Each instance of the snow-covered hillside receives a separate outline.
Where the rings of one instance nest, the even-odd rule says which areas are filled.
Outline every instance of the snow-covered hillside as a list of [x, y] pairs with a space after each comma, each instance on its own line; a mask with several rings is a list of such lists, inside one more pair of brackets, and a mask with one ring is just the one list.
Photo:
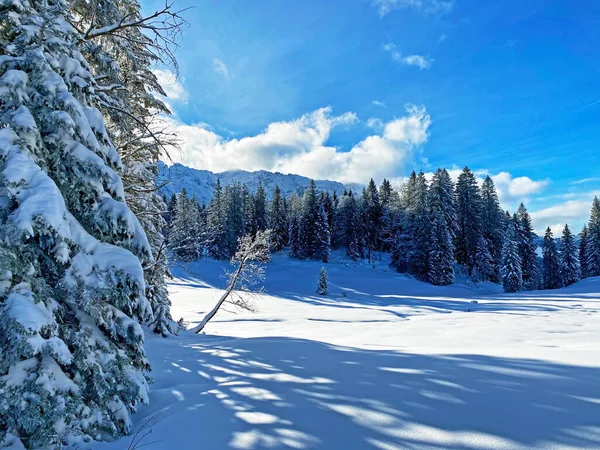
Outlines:
[[[266, 294], [255, 299], [259, 312], [220, 312], [201, 336], [188, 333], [166, 339], [148, 334], [146, 348], [154, 369], [150, 401], [134, 418], [144, 448], [151, 449], [361, 449], [600, 449], [600, 278], [587, 279], [561, 290], [503, 294], [499, 286], [488, 284], [470, 286], [461, 281], [444, 288], [421, 283], [389, 270], [386, 264], [354, 265], [336, 253], [326, 267], [329, 275], [329, 296], [316, 296], [315, 289], [322, 264], [276, 255], [267, 269]], [[174, 316], [196, 325], [218, 297], [225, 263], [203, 260], [191, 266], [192, 273], [175, 268], [176, 278], [170, 287]], [[127, 449], [133, 438], [127, 437], [111, 444], [101, 444], [98, 449]]]
[[[251, 192], [254, 192], [261, 181], [269, 198], [277, 185], [286, 197], [293, 193], [302, 194], [309, 183], [310, 179], [299, 175], [276, 173], [265, 171], [248, 172], [242, 170], [238, 170], [216, 173], [205, 170], [192, 169], [179, 163], [169, 166], [159, 161], [159, 171], [158, 184], [162, 185], [166, 182], [168, 183], [160, 190], [169, 196], [180, 191], [184, 188], [200, 202], [208, 202], [211, 198], [217, 179], [224, 185], [231, 184], [235, 182], [246, 184]], [[331, 192], [336, 191], [340, 194], [346, 187], [341, 183], [335, 181], [321, 180], [315, 180], [317, 188], [321, 191]], [[349, 185], [353, 190], [362, 189], [361, 185]]]

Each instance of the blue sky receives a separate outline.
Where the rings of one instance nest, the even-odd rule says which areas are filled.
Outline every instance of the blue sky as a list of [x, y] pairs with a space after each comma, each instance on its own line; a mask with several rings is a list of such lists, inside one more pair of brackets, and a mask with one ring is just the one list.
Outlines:
[[[184, 14], [189, 23], [178, 48], [179, 77], [176, 81], [165, 71], [161, 73], [171, 95], [169, 101], [175, 114], [171, 123], [178, 128], [183, 144], [181, 163], [216, 171], [236, 168], [278, 170], [316, 177], [361, 182], [368, 176], [401, 179], [413, 170], [470, 166], [474, 170], [495, 176], [504, 206], [512, 208], [522, 199], [533, 213], [537, 228], [567, 221], [580, 227], [600, 183], [600, 1], [508, 0], [494, 2], [469, 0], [407, 0], [199, 1], [179, 0], [176, 7], [195, 6]], [[145, 10], [157, 9], [163, 2], [144, 1]]]

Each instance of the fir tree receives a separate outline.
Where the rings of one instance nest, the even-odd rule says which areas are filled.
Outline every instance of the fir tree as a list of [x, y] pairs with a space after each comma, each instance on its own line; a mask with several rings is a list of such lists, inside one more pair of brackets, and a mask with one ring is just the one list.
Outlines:
[[434, 175], [429, 189], [428, 200], [430, 230], [428, 279], [432, 284], [439, 285], [451, 284], [454, 279], [454, 255], [453, 234], [456, 228], [456, 220], [454, 212], [453, 186], [447, 171], [438, 169]]
[[188, 197], [185, 187], [178, 195], [172, 221], [171, 231], [169, 237], [169, 247], [174, 258], [179, 261], [190, 262], [197, 260], [201, 254], [201, 243], [200, 239], [201, 233], [199, 219], [199, 212], [197, 202], [192, 198]]
[[563, 286], [569, 286], [580, 279], [580, 266], [578, 258], [578, 251], [573, 234], [571, 232], [568, 224], [565, 224], [562, 235], [561, 240], [559, 257], [560, 273]]
[[413, 215], [413, 222], [411, 226], [411, 232], [413, 244], [413, 253], [409, 271], [419, 280], [426, 281], [429, 264], [428, 259], [429, 255], [430, 223], [430, 218], [428, 208], [428, 185], [424, 173], [421, 171], [417, 177], [411, 205], [411, 211]]
[[495, 187], [494, 183], [489, 174], [484, 180], [481, 190], [482, 204], [481, 214], [482, 234], [488, 245], [488, 249], [491, 259], [492, 272], [488, 277], [491, 282], [499, 282], [500, 272], [499, 262], [501, 258], [503, 235], [503, 214], [499, 204], [498, 196]]
[[521, 261], [518, 249], [517, 233], [518, 221], [511, 219], [508, 223], [506, 227], [502, 252], [501, 269], [501, 278], [504, 291], [509, 293], [521, 291], [523, 288]]
[[367, 256], [370, 262], [372, 258], [372, 252], [380, 249], [380, 230], [382, 215], [382, 209], [379, 198], [379, 193], [373, 179], [371, 179], [366, 189], [363, 190], [362, 200], [363, 218], [365, 233], [365, 245], [367, 252]]
[[529, 214], [523, 203], [521, 203], [517, 211], [517, 216], [519, 224], [518, 235], [519, 247], [519, 253], [521, 260], [522, 268], [523, 288], [526, 290], [531, 290], [536, 288], [536, 284], [539, 274], [536, 249], [537, 247], [534, 241], [534, 236], [533, 228]]
[[543, 241], [542, 249], [543, 261], [543, 289], [556, 289], [561, 287], [562, 283], [561, 284], [559, 258], [551, 228], [547, 227]]
[[18, 437], [26, 448], [61, 447], [81, 437], [86, 440], [114, 438], [128, 431], [131, 425], [130, 415], [140, 403], [147, 402], [149, 364], [143, 350], [144, 334], [139, 324], [152, 317], [141, 263], [153, 264], [152, 248], [141, 225], [126, 204], [121, 174], [123, 166], [96, 105], [101, 104], [97, 85], [79, 48], [81, 38], [68, 23], [67, 3], [59, 0], [52, 2], [4, 2], [0, 10], [0, 93], [0, 267], [0, 407], [0, 434], [9, 433]]
[[315, 223], [315, 235], [314, 248], [312, 257], [325, 263], [329, 262], [330, 254], [330, 235], [326, 212], [322, 204], [320, 205], [317, 219]]
[[328, 278], [327, 273], [325, 267], [322, 267], [321, 271], [320, 272], [316, 291], [318, 295], [328, 295]]
[[579, 235], [579, 258], [581, 274], [581, 278], [586, 278], [590, 276], [588, 272], [587, 264], [588, 258], [588, 231], [587, 224], [584, 224], [583, 228]]
[[587, 229], [586, 248], [586, 274], [590, 277], [600, 276], [600, 200], [596, 196], [593, 201], [590, 218]]
[[474, 274], [478, 281], [490, 281], [494, 279], [495, 270], [492, 256], [490, 253], [490, 246], [488, 240], [484, 236], [480, 236], [476, 250]]
[[253, 228], [252, 230], [254, 235], [258, 231], [262, 231], [267, 229], [268, 224], [267, 213], [267, 208], [266, 195], [265, 191], [261, 182], [259, 181], [258, 185], [257, 190], [254, 196], [253, 224]]
[[284, 198], [281, 194], [280, 188], [277, 185], [273, 193], [273, 197], [269, 205], [268, 225], [271, 230], [271, 235], [270, 235], [272, 250], [277, 251], [281, 250], [288, 242], [288, 227], [286, 213], [285, 202]]
[[481, 228], [481, 196], [475, 175], [468, 167], [465, 167], [459, 177], [456, 186], [456, 209], [458, 224], [458, 228], [456, 238], [456, 258], [458, 263], [467, 267], [470, 276], [476, 264], [477, 244], [482, 233]]

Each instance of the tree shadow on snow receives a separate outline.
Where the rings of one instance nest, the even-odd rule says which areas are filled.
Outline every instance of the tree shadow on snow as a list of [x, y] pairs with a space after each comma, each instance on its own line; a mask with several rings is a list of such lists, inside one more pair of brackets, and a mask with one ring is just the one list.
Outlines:
[[315, 341], [282, 337], [238, 339], [184, 334], [178, 338], [163, 340], [152, 337], [153, 345], [148, 347], [155, 368], [150, 407], [143, 408], [134, 418], [138, 424], [155, 414], [154, 438], [160, 441], [146, 448], [211, 449], [315, 448], [324, 449], [364, 449], [442, 448], [449, 449], [574, 447], [587, 449], [600, 448], [600, 368], [561, 365], [543, 361], [475, 355], [424, 355], [399, 352], [339, 347]]

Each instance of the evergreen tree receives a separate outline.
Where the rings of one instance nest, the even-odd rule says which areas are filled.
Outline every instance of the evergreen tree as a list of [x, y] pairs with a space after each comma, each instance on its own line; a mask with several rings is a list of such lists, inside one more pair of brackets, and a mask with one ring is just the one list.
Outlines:
[[267, 212], [267, 208], [266, 195], [265, 191], [261, 182], [259, 181], [258, 185], [257, 190], [254, 196], [253, 226], [253, 235], [258, 231], [262, 231], [266, 230], [268, 225]]
[[600, 276], [600, 200], [596, 197], [595, 197], [592, 204], [591, 214], [587, 229], [586, 248], [586, 274], [590, 277]]
[[430, 217], [428, 207], [428, 185], [424, 173], [421, 171], [417, 177], [413, 197], [411, 203], [411, 209], [414, 219], [411, 227], [411, 231], [413, 246], [413, 252], [410, 267], [410, 272], [419, 280], [426, 281], [429, 264], [428, 260], [430, 247]]
[[81, 38], [69, 24], [68, 4], [59, 0], [52, 2], [4, 2], [0, 8], [0, 125], [0, 268], [0, 425], [0, 435], [11, 433], [27, 448], [61, 447], [79, 437], [87, 440], [112, 438], [127, 432], [131, 425], [130, 415], [140, 403], [147, 401], [149, 365], [143, 350], [144, 334], [139, 324], [152, 317], [141, 263], [153, 264], [152, 248], [141, 225], [126, 204], [121, 174], [123, 166], [96, 105], [101, 104], [97, 85], [79, 48]]
[[454, 210], [453, 185], [448, 173], [444, 170], [438, 169], [434, 175], [429, 190], [428, 199], [430, 231], [428, 280], [434, 285], [444, 285], [451, 284], [454, 279], [454, 254], [453, 235], [456, 229], [456, 220]]
[[382, 216], [382, 209], [379, 198], [379, 193], [373, 179], [371, 179], [366, 189], [363, 190], [362, 201], [363, 219], [365, 234], [365, 245], [367, 252], [367, 256], [370, 263], [372, 258], [372, 252], [380, 249], [380, 231]]
[[490, 281], [494, 279], [495, 272], [493, 259], [490, 250], [489, 241], [482, 235], [479, 239], [476, 251], [474, 272], [475, 278], [479, 281]]
[[312, 257], [325, 263], [329, 262], [330, 254], [330, 237], [329, 226], [326, 213], [323, 205], [320, 205], [317, 219], [315, 223], [315, 237], [314, 248]]
[[491, 257], [491, 261], [492, 271], [488, 278], [493, 282], [498, 282], [500, 278], [500, 271], [499, 262], [501, 258], [503, 235], [503, 214], [499, 204], [498, 196], [495, 187], [494, 183], [489, 174], [484, 180], [481, 190], [482, 204], [482, 216], [481, 214], [482, 234], [488, 245], [488, 252]]
[[556, 289], [562, 287], [560, 272], [559, 257], [553, 235], [550, 227], [547, 227], [543, 241], [542, 249], [543, 261], [543, 289]]
[[[223, 189], [220, 183], [220, 179], [217, 179], [212, 198], [207, 207], [207, 219], [206, 231], [204, 237], [204, 243], [209, 255], [213, 258], [219, 259], [226, 258], [228, 254], [222, 245], [227, 241], [223, 238], [226, 226], [225, 220], [226, 218], [225, 198], [223, 193]], [[174, 239], [171, 237], [171, 241]]]
[[515, 218], [510, 220], [507, 224], [505, 232], [502, 254], [501, 267], [501, 278], [504, 291], [509, 293], [521, 291], [523, 288], [521, 261], [518, 249], [518, 239], [517, 234], [518, 222]]
[[271, 246], [273, 251], [279, 251], [288, 243], [288, 227], [286, 213], [285, 200], [281, 193], [280, 187], [276, 186], [273, 195], [273, 197], [269, 205], [268, 221], [268, 225], [271, 230], [270, 240]]
[[197, 260], [201, 255], [201, 243], [200, 238], [201, 232], [199, 224], [199, 212], [197, 202], [192, 198], [188, 197], [185, 187], [177, 196], [175, 210], [173, 215], [171, 231], [169, 237], [169, 247], [174, 258], [179, 261], [190, 262]]
[[533, 228], [529, 214], [523, 203], [521, 203], [517, 211], [517, 216], [519, 223], [518, 236], [519, 246], [518, 244], [520, 259], [521, 257], [523, 286], [524, 290], [531, 290], [536, 288], [536, 284], [539, 274], [536, 249], [537, 247], [534, 241], [534, 236]]
[[300, 236], [299, 221], [297, 215], [292, 215], [290, 222], [289, 229], [289, 239], [288, 237], [290, 248], [290, 256], [301, 259], [302, 257], [300, 246], [301, 246], [300, 240]]
[[352, 191], [343, 193], [339, 205], [336, 222], [336, 232], [338, 245], [342, 245], [346, 248], [347, 254], [352, 260], [357, 260], [363, 256], [363, 243], [361, 233], [362, 227], [359, 209], [356, 199]]
[[580, 279], [580, 266], [578, 258], [578, 250], [573, 235], [570, 230], [568, 224], [566, 224], [562, 234], [561, 241], [559, 258], [560, 274], [563, 286], [569, 286]]
[[467, 267], [470, 276], [476, 264], [476, 256], [479, 239], [482, 234], [481, 225], [481, 196], [475, 175], [468, 167], [465, 167], [459, 177], [456, 186], [456, 210], [458, 223], [458, 227], [456, 237], [456, 258], [458, 263]]
[[587, 224], [584, 224], [583, 228], [579, 235], [579, 258], [581, 274], [581, 279], [586, 278], [590, 276], [588, 272], [587, 264], [588, 258], [588, 245], [587, 247], [588, 239], [588, 231]]
[[327, 273], [325, 267], [322, 267], [321, 271], [320, 272], [316, 291], [318, 295], [328, 295], [328, 278]]

